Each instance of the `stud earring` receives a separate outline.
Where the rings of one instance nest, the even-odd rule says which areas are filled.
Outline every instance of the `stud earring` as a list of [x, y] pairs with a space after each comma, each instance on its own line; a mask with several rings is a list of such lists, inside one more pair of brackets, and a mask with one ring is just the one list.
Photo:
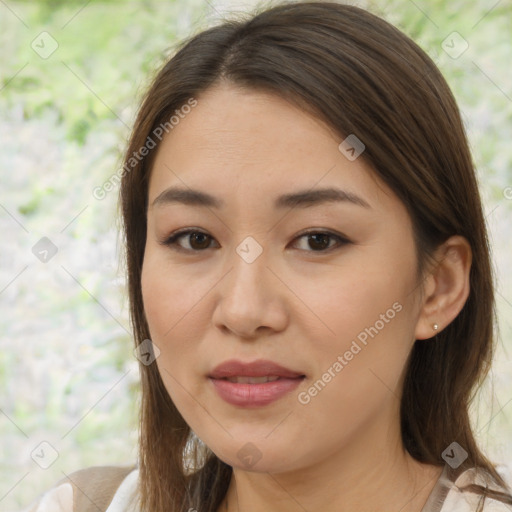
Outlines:
[[434, 323], [432, 326], [435, 331], [437, 331], [439, 327], [437, 323]]

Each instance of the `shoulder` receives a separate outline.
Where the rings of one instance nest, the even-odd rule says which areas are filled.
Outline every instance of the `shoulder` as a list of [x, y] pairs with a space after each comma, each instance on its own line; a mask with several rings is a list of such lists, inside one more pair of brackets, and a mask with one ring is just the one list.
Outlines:
[[47, 491], [22, 512], [121, 512], [136, 511], [138, 472], [136, 466], [94, 466], [71, 473], [61, 480], [53, 487]]
[[[512, 512], [511, 468], [502, 464], [495, 468], [509, 486], [509, 489], [498, 487], [492, 482], [491, 478], [483, 468], [472, 468], [468, 469], [459, 475], [451, 487], [447, 495], [441, 512], [450, 511], [459, 512], [470, 512], [481, 510], [484, 512]], [[473, 491], [473, 486], [480, 486], [494, 492], [484, 498], [481, 494]]]

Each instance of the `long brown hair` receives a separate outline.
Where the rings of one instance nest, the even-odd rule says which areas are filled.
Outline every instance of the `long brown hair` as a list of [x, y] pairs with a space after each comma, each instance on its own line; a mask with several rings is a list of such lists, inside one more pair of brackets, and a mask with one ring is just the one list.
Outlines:
[[[471, 429], [468, 408], [492, 361], [495, 318], [493, 279], [485, 223], [472, 160], [459, 110], [448, 86], [435, 64], [414, 42], [389, 23], [360, 8], [329, 2], [294, 2], [271, 7], [244, 20], [227, 20], [186, 40], [156, 76], [139, 111], [126, 154], [120, 197], [124, 227], [131, 315], [136, 345], [150, 337], [141, 292], [141, 272], [144, 255], [149, 176], [156, 148], [145, 157], [132, 160], [151, 135], [181, 107], [221, 80], [252, 90], [273, 92], [328, 123], [342, 138], [354, 133], [367, 146], [362, 156], [407, 207], [413, 223], [418, 259], [418, 284], [435, 248], [452, 235], [463, 235], [469, 242], [473, 253], [468, 300], [457, 318], [432, 340], [416, 340], [408, 360], [401, 402], [401, 428], [404, 447], [419, 462], [443, 466], [442, 452], [455, 440], [469, 454], [461, 469], [475, 467], [486, 469], [490, 482], [507, 488], [499, 474], [479, 449]], [[233, 471], [195, 437], [167, 393], [155, 364], [141, 366], [142, 390], [139, 457], [141, 509], [150, 512], [183, 512], [193, 507], [204, 512], [215, 512], [225, 494]]]

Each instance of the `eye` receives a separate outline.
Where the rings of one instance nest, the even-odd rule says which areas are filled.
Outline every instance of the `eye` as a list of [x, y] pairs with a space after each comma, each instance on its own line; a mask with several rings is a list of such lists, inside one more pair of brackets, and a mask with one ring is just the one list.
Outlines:
[[[307, 252], [329, 252], [334, 249], [349, 243], [351, 242], [346, 237], [331, 232], [309, 231], [311, 232], [304, 233], [296, 238], [296, 241], [306, 237], [306, 242], [313, 250]], [[333, 246], [330, 244], [334, 239], [338, 243]]]
[[[201, 231], [192, 229], [186, 229], [172, 234], [171, 236], [160, 242], [163, 245], [171, 247], [177, 251], [190, 252], [201, 252], [210, 248], [210, 244], [213, 239], [210, 235]], [[295, 238], [294, 240], [307, 239], [306, 242], [312, 250], [304, 249], [307, 252], [327, 252], [351, 242], [344, 236], [330, 232], [310, 231]], [[178, 242], [184, 239], [188, 242], [188, 247], [185, 247]], [[330, 243], [334, 240], [336, 242], [334, 246]]]
[[[192, 252], [199, 252], [209, 248], [209, 242], [214, 239], [209, 235], [200, 231], [192, 229], [186, 229], [175, 233], [166, 239], [160, 242], [162, 245], [169, 246], [179, 251]], [[183, 238], [188, 241], [189, 247], [184, 247], [177, 242]]]

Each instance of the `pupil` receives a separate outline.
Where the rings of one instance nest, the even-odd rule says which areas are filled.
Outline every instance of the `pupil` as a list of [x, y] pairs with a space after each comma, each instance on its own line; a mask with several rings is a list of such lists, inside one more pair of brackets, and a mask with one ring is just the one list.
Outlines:
[[[207, 236], [201, 233], [193, 233], [192, 236], [192, 241], [191, 245], [194, 246], [194, 243], [197, 242], [199, 243], [198, 244], [201, 248], [205, 248], [203, 246], [205, 245], [205, 241], [207, 241]], [[204, 239], [202, 243], [201, 242], [200, 237], [204, 237]], [[199, 237], [199, 241], [198, 242], [198, 237]]]
[[313, 235], [310, 235], [313, 240], [315, 240], [315, 243], [318, 241], [314, 239], [320, 237], [321, 237], [323, 241], [323, 243], [320, 243], [320, 248], [324, 248], [328, 246], [328, 240], [329, 236], [324, 234], [317, 234]]

